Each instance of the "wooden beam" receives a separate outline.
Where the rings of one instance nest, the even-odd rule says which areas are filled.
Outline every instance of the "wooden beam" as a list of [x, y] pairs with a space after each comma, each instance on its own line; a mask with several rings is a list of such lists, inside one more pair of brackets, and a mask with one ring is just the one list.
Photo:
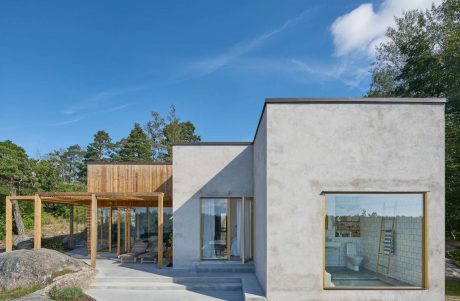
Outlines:
[[42, 231], [41, 226], [41, 210], [42, 212], [41, 200], [40, 196], [36, 193], [34, 200], [34, 249], [37, 250], [41, 248], [41, 235]]
[[13, 241], [13, 234], [12, 229], [13, 231], [12, 214], [12, 200], [7, 195], [6, 200], [6, 213], [5, 211], [6, 217], [6, 242], [5, 240], [6, 246], [6, 252], [8, 252], [12, 251]]
[[72, 248], [74, 247], [74, 205], [70, 205], [69, 208], [69, 247]]
[[96, 267], [97, 246], [97, 200], [96, 195], [92, 194], [91, 199], [91, 249], [90, 247], [91, 253], [91, 265], [92, 267]]
[[162, 269], [163, 263], [163, 195], [158, 196], [158, 240], [157, 238], [158, 244], [158, 267]]

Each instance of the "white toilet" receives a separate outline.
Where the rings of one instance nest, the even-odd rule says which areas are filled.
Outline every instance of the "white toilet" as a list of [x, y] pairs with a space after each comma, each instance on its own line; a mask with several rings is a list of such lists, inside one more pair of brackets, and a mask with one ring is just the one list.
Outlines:
[[359, 268], [362, 262], [363, 258], [357, 255], [357, 249], [355, 244], [350, 242], [346, 244], [346, 267], [354, 271], [359, 271]]

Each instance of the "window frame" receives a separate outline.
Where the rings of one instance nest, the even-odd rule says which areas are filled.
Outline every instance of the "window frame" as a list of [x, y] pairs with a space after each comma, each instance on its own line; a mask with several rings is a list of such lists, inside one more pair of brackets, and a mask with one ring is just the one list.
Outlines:
[[[428, 273], [428, 215], [428, 209], [429, 191], [351, 191], [321, 191], [321, 204], [322, 214], [321, 218], [322, 236], [322, 284], [323, 290], [363, 290], [361, 291], [370, 290], [426, 290], [429, 288]], [[337, 287], [326, 287], [326, 194], [355, 194], [359, 195], [392, 194], [421, 194], [423, 203], [422, 234], [422, 286], [419, 287], [415, 286], [410, 287], [408, 286], [395, 286], [381, 287], [377, 286], [361, 287], [343, 287], [345, 286]]]
[[[203, 238], [202, 215], [202, 206], [203, 200], [212, 199], [219, 199], [226, 200], [227, 206], [227, 229], [230, 229], [231, 220], [230, 211], [230, 204], [231, 200], [242, 200], [243, 206], [243, 227], [245, 227], [245, 214], [249, 214], [250, 218], [249, 228], [250, 226], [249, 235], [249, 255], [250, 255], [248, 259], [245, 258], [244, 243], [243, 241], [243, 247], [241, 259], [242, 264], [254, 260], [254, 202], [255, 198], [252, 196], [243, 195], [241, 196], [226, 196], [228, 197], [216, 196], [218, 197], [208, 196], [200, 197], [199, 202], [199, 206], [198, 210], [199, 214], [199, 261], [231, 261], [230, 250], [230, 234], [231, 233], [227, 232], [227, 258], [214, 258], [216, 259], [208, 258], [203, 258]], [[249, 212], [245, 212], [245, 207], [244, 205], [246, 201], [250, 202]]]

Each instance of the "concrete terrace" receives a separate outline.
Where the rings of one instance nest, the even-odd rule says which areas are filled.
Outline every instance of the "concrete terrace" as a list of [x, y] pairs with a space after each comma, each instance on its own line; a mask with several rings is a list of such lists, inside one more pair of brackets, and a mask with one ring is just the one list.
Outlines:
[[[108, 300], [112, 301], [123, 300], [153, 300], [157, 301], [166, 300], [216, 301], [221, 300], [235, 301], [248, 300], [266, 300], [264, 294], [256, 277], [253, 272], [253, 265], [244, 266], [238, 263], [218, 264], [207, 263], [197, 265], [195, 269], [186, 269], [176, 270], [167, 267], [159, 268], [153, 263], [127, 263], [121, 264], [113, 254], [105, 253], [99, 253], [97, 259], [97, 275], [87, 294], [98, 300]], [[86, 254], [84, 249], [79, 248], [66, 254], [79, 258], [90, 264], [90, 259]]]

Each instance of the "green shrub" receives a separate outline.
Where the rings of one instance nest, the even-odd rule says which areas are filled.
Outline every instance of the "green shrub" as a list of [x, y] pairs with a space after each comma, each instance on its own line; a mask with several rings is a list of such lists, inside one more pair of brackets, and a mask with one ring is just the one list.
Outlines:
[[51, 299], [58, 301], [71, 301], [76, 300], [84, 296], [84, 294], [82, 289], [78, 287], [66, 287], [62, 289], [58, 289], [56, 286], [51, 289], [50, 294]]
[[460, 267], [460, 249], [456, 249], [447, 252], [447, 257], [453, 259], [458, 267]]
[[54, 237], [46, 238], [42, 239], [42, 247], [45, 248], [55, 250], [60, 252], [64, 252], [66, 250], [62, 241], [62, 237], [58, 236], [59, 237]]

